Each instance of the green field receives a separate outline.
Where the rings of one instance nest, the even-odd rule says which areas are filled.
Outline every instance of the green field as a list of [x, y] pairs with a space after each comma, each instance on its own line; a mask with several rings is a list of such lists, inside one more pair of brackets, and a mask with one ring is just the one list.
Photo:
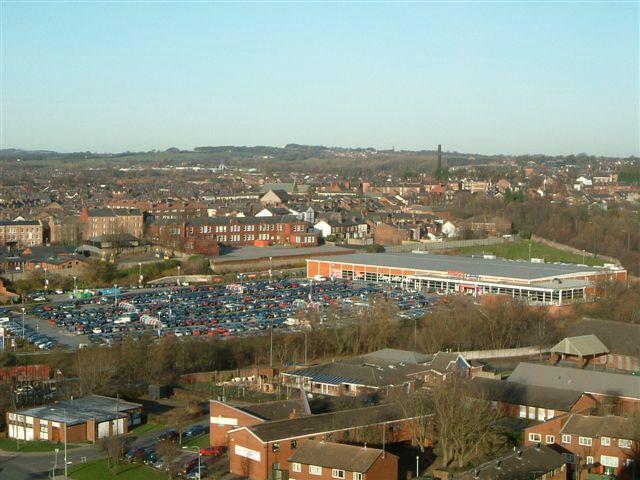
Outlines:
[[105, 480], [109, 479], [130, 480], [153, 480], [166, 478], [166, 475], [149, 467], [138, 464], [119, 464], [113, 469], [113, 473], [108, 467], [106, 458], [84, 464], [76, 465], [69, 470], [69, 477], [73, 479], [82, 480]]
[[163, 427], [163, 425], [156, 423], [149, 422], [135, 427], [129, 431], [129, 434], [140, 435], [159, 429]]
[[183, 442], [183, 446], [189, 447], [193, 447], [204, 448], [209, 446], [210, 442], [210, 437], [208, 433], [195, 437]]
[[[43, 441], [19, 441], [18, 445], [14, 439], [0, 439], [0, 450], [15, 452], [48, 452], [53, 451], [58, 447], [61, 451], [64, 447], [62, 443], [54, 443]], [[67, 444], [67, 449], [76, 448], [78, 445]]]
[[[542, 258], [546, 263], [557, 262], [572, 263], [579, 264], [583, 263], [583, 258], [581, 254], [576, 254], [567, 252], [536, 242], [531, 242], [524, 240], [520, 240], [497, 245], [466, 247], [453, 250], [449, 250], [445, 253], [453, 255], [491, 254], [508, 259], [518, 259], [529, 260], [529, 243], [531, 246], [531, 258]], [[602, 265], [607, 262], [603, 259], [584, 256], [584, 263], [591, 266]]]

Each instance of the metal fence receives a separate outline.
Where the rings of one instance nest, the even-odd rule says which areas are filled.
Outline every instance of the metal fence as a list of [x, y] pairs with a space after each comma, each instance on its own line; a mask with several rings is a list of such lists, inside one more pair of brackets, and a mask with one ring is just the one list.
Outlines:
[[501, 238], [472, 239], [466, 240], [457, 240], [426, 242], [398, 245], [384, 245], [386, 252], [393, 253], [406, 253], [418, 250], [421, 251], [434, 251], [459, 248], [481, 246], [488, 246], [506, 243], [508, 240]]

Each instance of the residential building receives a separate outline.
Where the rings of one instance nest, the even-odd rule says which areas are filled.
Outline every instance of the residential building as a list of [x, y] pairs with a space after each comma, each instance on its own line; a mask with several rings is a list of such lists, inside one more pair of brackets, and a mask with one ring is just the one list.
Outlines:
[[37, 220], [0, 220], [0, 246], [8, 246], [20, 248], [43, 245], [43, 227], [41, 222]]
[[587, 393], [596, 400], [598, 408], [608, 409], [612, 408], [619, 414], [632, 413], [640, 410], [640, 376], [577, 368], [546, 365], [521, 362], [507, 379], [508, 382], [546, 387], [550, 387]]
[[640, 425], [632, 418], [609, 416], [604, 417], [573, 414], [569, 414], [532, 426], [525, 429], [524, 434], [525, 445], [542, 443], [553, 446], [566, 454], [566, 457], [573, 466], [573, 470], [580, 471], [579, 479], [587, 479], [589, 474], [622, 475], [623, 471], [631, 468], [640, 437]]
[[237, 428], [228, 432], [229, 438], [230, 472], [234, 474], [256, 480], [268, 480], [273, 474], [287, 469], [289, 460], [304, 443], [310, 440], [330, 442], [345, 441], [352, 443], [362, 443], [374, 433], [381, 434], [383, 429], [387, 444], [411, 440], [413, 435], [410, 425], [411, 419], [407, 419], [401, 408], [394, 404], [382, 404], [377, 406], [353, 409], [283, 420], [269, 421], [251, 426]]
[[271, 420], [278, 420], [301, 417], [312, 414], [311, 413], [305, 392], [301, 392], [290, 399], [249, 405], [237, 406], [230, 405], [229, 403], [215, 400], [210, 401], [210, 446], [228, 446], [228, 432], [233, 429], [246, 426], [251, 426]]
[[295, 452], [288, 461], [289, 480], [394, 480], [398, 478], [398, 457], [380, 449], [328, 442], [310, 440], [303, 443]]
[[455, 480], [564, 480], [569, 478], [566, 457], [547, 446], [537, 444], [516, 451], [500, 458], [487, 462], [459, 475], [454, 476]]
[[108, 236], [126, 233], [138, 238], [142, 237], [143, 233], [143, 213], [138, 209], [114, 209], [104, 208], [88, 209], [84, 207], [79, 218], [84, 223], [82, 231], [83, 239], [87, 240], [95, 237]]

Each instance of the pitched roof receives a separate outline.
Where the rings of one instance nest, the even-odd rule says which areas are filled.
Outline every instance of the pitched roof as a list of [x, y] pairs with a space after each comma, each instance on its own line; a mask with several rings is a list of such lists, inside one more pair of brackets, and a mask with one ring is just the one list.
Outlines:
[[479, 377], [474, 377], [469, 384], [470, 395], [479, 396], [487, 400], [504, 402], [514, 405], [523, 405], [556, 410], [569, 411], [574, 404], [582, 397], [583, 393], [578, 391], [549, 387], [539, 386]]
[[596, 335], [609, 350], [611, 352], [622, 355], [640, 356], [640, 324], [636, 324], [593, 319], [585, 319], [569, 326], [565, 332], [569, 335], [577, 335], [592, 334]]
[[389, 348], [385, 348], [376, 351], [361, 355], [357, 358], [374, 362], [381, 361], [388, 363], [395, 363], [416, 364], [425, 363], [429, 360], [429, 356], [418, 352]]
[[640, 376], [597, 371], [585, 369], [520, 362], [507, 381], [525, 384], [559, 388], [569, 390], [575, 390], [590, 393], [640, 399]]
[[249, 427], [244, 427], [265, 443], [293, 438], [297, 438], [321, 433], [344, 430], [362, 426], [372, 425], [400, 420], [406, 417], [401, 408], [394, 404], [383, 404], [377, 406], [346, 410], [291, 419], [271, 421]]
[[366, 473], [380, 456], [382, 456], [383, 451], [378, 449], [335, 443], [330, 443], [310, 440], [303, 443], [288, 461], [308, 465], [314, 465], [329, 468], [335, 468], [353, 472]]
[[456, 477], [456, 480], [518, 480], [541, 477], [543, 473], [547, 473], [559, 468], [568, 462], [562, 455], [546, 445], [531, 446], [517, 452], [512, 453], [499, 459], [485, 463], [475, 468]]
[[453, 353], [443, 352], [439, 352], [438, 351], [429, 365], [430, 369], [440, 373], [444, 374], [451, 371], [451, 364], [457, 365], [459, 357], [465, 363], [469, 364], [461, 355], [457, 353]]
[[596, 335], [591, 334], [572, 337], [566, 337], [553, 347], [551, 349], [551, 353], [556, 353], [579, 356], [585, 356], [600, 355], [609, 353], [609, 349], [604, 345]]
[[626, 439], [632, 439], [634, 435], [640, 432], [634, 432], [633, 420], [630, 418], [611, 416], [602, 417], [594, 416], [589, 416], [572, 414], [561, 429], [561, 433], [566, 434], [572, 434], [591, 437], [595, 438], [603, 436]]
[[311, 413], [307, 399], [306, 394], [301, 390], [299, 397], [286, 400], [282, 400], [256, 404], [239, 407], [239, 409], [257, 417], [267, 420], [272, 420], [289, 419], [293, 413], [300, 416], [310, 415]]

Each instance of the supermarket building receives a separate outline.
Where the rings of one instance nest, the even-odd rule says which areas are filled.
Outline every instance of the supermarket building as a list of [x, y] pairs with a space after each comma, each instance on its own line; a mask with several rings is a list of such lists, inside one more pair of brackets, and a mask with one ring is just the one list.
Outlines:
[[416, 252], [412, 253], [359, 253], [310, 259], [306, 260], [308, 278], [328, 278], [391, 284], [389, 285], [441, 294], [466, 294], [476, 297], [484, 295], [505, 295], [524, 300], [532, 304], [558, 306], [594, 300], [597, 282], [614, 280], [626, 282], [628, 273], [621, 267], [610, 265], [603, 267], [558, 263], [543, 263], [515, 260], [441, 255]]

